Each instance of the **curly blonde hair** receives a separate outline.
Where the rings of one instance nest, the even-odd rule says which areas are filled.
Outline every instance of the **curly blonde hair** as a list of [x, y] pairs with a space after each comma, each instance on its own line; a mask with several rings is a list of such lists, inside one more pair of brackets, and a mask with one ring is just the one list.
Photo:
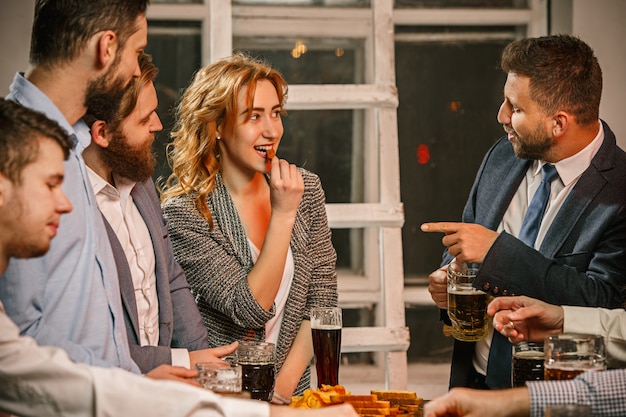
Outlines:
[[168, 161], [172, 169], [172, 173], [167, 180], [161, 194], [161, 199], [163, 203], [169, 199], [184, 194], [192, 195], [196, 206], [208, 223], [213, 227], [213, 219], [207, 204], [207, 197], [215, 187], [215, 178], [221, 168], [217, 143], [217, 132], [219, 128], [225, 136], [233, 133], [237, 119], [237, 101], [239, 92], [247, 86], [248, 118], [251, 114], [256, 85], [259, 80], [269, 80], [276, 89], [281, 107], [285, 104], [288, 87], [282, 75], [266, 63], [243, 54], [237, 54], [217, 61], [198, 71], [191, 83], [184, 93], [176, 109], [176, 123], [171, 134], [174, 141], [167, 146]]

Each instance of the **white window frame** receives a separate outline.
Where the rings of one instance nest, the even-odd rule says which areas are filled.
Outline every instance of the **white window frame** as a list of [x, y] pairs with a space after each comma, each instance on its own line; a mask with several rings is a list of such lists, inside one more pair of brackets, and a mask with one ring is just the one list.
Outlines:
[[148, 20], [192, 20], [202, 22], [202, 65], [231, 54], [233, 36], [320, 37], [358, 38], [364, 40], [365, 83], [352, 85], [290, 85], [287, 109], [301, 110], [324, 109], [364, 109], [361, 128], [354, 130], [363, 134], [354, 145], [363, 152], [364, 180], [364, 203], [344, 204], [326, 204], [330, 228], [364, 228], [362, 250], [364, 277], [339, 271], [339, 302], [344, 307], [373, 306], [376, 310], [376, 327], [344, 328], [341, 352], [381, 352], [384, 356], [386, 386], [391, 389], [405, 389], [408, 383], [406, 352], [411, 340], [405, 322], [404, 307], [406, 298], [429, 302], [425, 289], [404, 291], [401, 228], [405, 220], [400, 194], [398, 144], [396, 110], [399, 102], [395, 82], [394, 25], [515, 25], [525, 27], [527, 36], [539, 36], [547, 33], [547, 0], [529, 0], [529, 9], [393, 9], [393, 0], [371, 0], [371, 8], [292, 7], [286, 6], [233, 6], [229, 0], [204, 0], [206, 4], [152, 4], [148, 10]]

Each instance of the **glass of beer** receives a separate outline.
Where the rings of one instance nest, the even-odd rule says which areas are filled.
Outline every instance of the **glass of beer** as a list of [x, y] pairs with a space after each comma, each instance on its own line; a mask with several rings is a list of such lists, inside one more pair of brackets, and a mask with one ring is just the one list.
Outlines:
[[545, 375], [545, 380], [569, 380], [586, 371], [593, 370], [606, 370], [606, 359], [604, 342], [602, 336], [596, 335], [576, 334], [549, 335], [545, 340], [544, 346], [545, 352], [545, 361], [544, 365]]
[[477, 341], [487, 336], [489, 319], [486, 310], [489, 296], [484, 292], [473, 287], [473, 283], [476, 277], [478, 271], [478, 267], [472, 264], [460, 263], [454, 261], [449, 264], [447, 272], [448, 315], [452, 323], [451, 335], [456, 339], [463, 341]]
[[521, 342], [513, 346], [512, 365], [512, 387], [524, 387], [526, 381], [544, 380], [544, 360], [545, 356], [543, 343], [527, 342]]
[[275, 343], [256, 341], [240, 341], [237, 351], [237, 359], [238, 363], [241, 367], [242, 389], [250, 393], [251, 398], [268, 402], [272, 399], [275, 381]]
[[320, 307], [318, 308], [312, 308], [310, 318], [318, 384], [318, 389], [323, 385], [338, 385], [338, 376], [341, 348], [342, 312], [340, 307]]

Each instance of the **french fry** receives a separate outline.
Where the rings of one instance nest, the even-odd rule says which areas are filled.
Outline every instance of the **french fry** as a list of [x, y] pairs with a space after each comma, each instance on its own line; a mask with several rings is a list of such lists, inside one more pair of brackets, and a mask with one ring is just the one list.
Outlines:
[[290, 407], [297, 408], [311, 408], [311, 409], [324, 407], [340, 403], [341, 401], [334, 400], [334, 397], [341, 395], [349, 395], [350, 393], [343, 386], [339, 385], [334, 386], [328, 385], [322, 385], [322, 387], [315, 390], [309, 389], [305, 390], [302, 396], [294, 396], [291, 400]]

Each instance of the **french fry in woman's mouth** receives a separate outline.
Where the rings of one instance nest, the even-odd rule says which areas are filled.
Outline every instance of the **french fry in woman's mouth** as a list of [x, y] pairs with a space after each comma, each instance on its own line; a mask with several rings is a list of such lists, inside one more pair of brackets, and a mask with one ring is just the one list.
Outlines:
[[276, 154], [275, 150], [272, 148], [271, 148], [266, 151], [266, 159], [272, 159]]

